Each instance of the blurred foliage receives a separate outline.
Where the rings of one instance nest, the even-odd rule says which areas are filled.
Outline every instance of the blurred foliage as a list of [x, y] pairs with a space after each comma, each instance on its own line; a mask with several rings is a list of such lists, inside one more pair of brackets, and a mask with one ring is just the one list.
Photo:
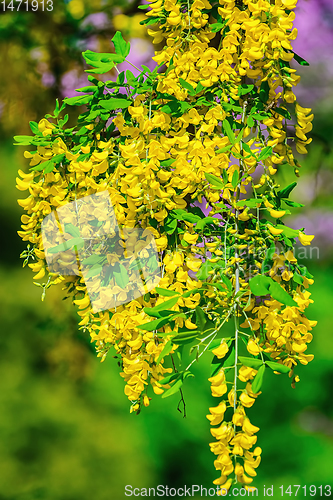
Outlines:
[[110, 51], [110, 41], [116, 30], [121, 29], [126, 37], [145, 37], [145, 28], [139, 24], [144, 16], [137, 8], [139, 0], [72, 0], [68, 2], [57, 0], [53, 2], [53, 11], [41, 10], [27, 12], [23, 10], [23, 3], [19, 11], [0, 11], [0, 64], [6, 71], [1, 71], [0, 90], [0, 109], [3, 113], [0, 132], [10, 135], [26, 131], [30, 120], [38, 120], [53, 108], [55, 98], [60, 97], [67, 87], [64, 79], [67, 75], [69, 82], [77, 75], [84, 76], [81, 52], [87, 48], [100, 51]]
[[[163, 483], [173, 487], [200, 484], [208, 488], [215, 476], [211, 466], [211, 453], [207, 444], [210, 438], [209, 423], [205, 416], [213, 403], [207, 379], [209, 367], [203, 364], [198, 366], [196, 376], [185, 388], [188, 418], [184, 419], [176, 409], [178, 400], [176, 395], [162, 401], [159, 397], [138, 416], [130, 413], [115, 358], [110, 357], [102, 364], [97, 359], [86, 335], [78, 330], [76, 314], [70, 303], [61, 300], [61, 290], [51, 290], [43, 304], [40, 300], [40, 290], [32, 284], [30, 270], [21, 268], [19, 256], [24, 247], [16, 233], [22, 211], [16, 203], [15, 177], [18, 168], [27, 168], [20, 152], [12, 146], [11, 134], [25, 133], [29, 120], [35, 120], [54, 109], [54, 97], [59, 97], [62, 75], [77, 65], [82, 72], [81, 42], [94, 35], [107, 49], [114, 30], [124, 28], [110, 24], [97, 33], [82, 22], [92, 13], [104, 12], [110, 20], [120, 5], [108, 0], [74, 0], [66, 5], [59, 0], [53, 13], [0, 13], [0, 35], [2, 71], [0, 81], [0, 101], [5, 104], [2, 117], [0, 151], [0, 216], [2, 227], [2, 242], [0, 246], [0, 348], [1, 356], [0, 375], [2, 383], [0, 394], [0, 500], [123, 500], [125, 484], [137, 487], [153, 487]], [[274, 394], [274, 398], [259, 397], [250, 419], [259, 426], [258, 445], [263, 445], [263, 459], [255, 484], [262, 493], [264, 486], [275, 485], [275, 496], [280, 485], [333, 484], [333, 405], [331, 394], [333, 379], [333, 352], [331, 292], [333, 276], [332, 255], [329, 251], [306, 264], [316, 279], [311, 291], [314, 302], [309, 308], [309, 318], [319, 321], [309, 350], [315, 354], [315, 360], [300, 372], [301, 381], [293, 391], [287, 377], [282, 385], [272, 372], [265, 381], [262, 391]], [[317, 208], [332, 207], [331, 190], [333, 155], [316, 136], [307, 158], [301, 158], [302, 170], [298, 187], [301, 200], [307, 190], [316, 188], [316, 196], [309, 199], [309, 218], [313, 202]], [[333, 134], [331, 116], [322, 109], [315, 117], [314, 132], [330, 140]], [[49, 87], [42, 86], [41, 75], [47, 71], [55, 75], [55, 84]], [[293, 172], [286, 170], [280, 174], [293, 181]], [[42, 59], [32, 57], [36, 49], [41, 50]], [[122, 16], [112, 22], [127, 23]], [[80, 4], [85, 8], [75, 12], [74, 6]]]

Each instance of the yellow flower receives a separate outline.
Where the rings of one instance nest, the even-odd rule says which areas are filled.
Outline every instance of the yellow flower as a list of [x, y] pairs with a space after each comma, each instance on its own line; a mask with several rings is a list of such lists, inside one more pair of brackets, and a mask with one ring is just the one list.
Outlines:
[[227, 391], [227, 385], [224, 383], [218, 386], [211, 386], [212, 396], [216, 397], [220, 397], [226, 393]]
[[242, 392], [242, 393], [239, 398], [240, 402], [242, 403], [244, 407], [249, 408], [254, 404], [255, 400], [255, 398], [250, 397], [246, 392]]
[[193, 234], [186, 232], [185, 232], [183, 236], [183, 239], [188, 243], [192, 245], [195, 244], [199, 236], [198, 234]]
[[197, 325], [191, 322], [192, 321], [188, 318], [185, 322], [185, 326], [189, 329], [197, 329]]
[[254, 356], [257, 356], [260, 352], [260, 348], [258, 345], [258, 343], [253, 339], [251, 338], [248, 340], [247, 347], [248, 352]]
[[270, 210], [269, 211], [270, 215], [275, 218], [280, 218], [284, 216], [286, 212], [285, 210], [278, 210], [272, 209]]
[[267, 226], [268, 230], [272, 233], [271, 234], [275, 236], [280, 235], [283, 231], [283, 229], [280, 229], [276, 228], [273, 226], [269, 224], [267, 224]]
[[249, 419], [245, 417], [244, 422], [242, 428], [245, 433], [249, 435], [252, 435], [260, 430], [259, 427], [257, 427], [251, 424]]
[[313, 240], [314, 236], [315, 235], [306, 235], [300, 231], [299, 230], [298, 237], [298, 238], [301, 244], [304, 246], [310, 245], [312, 240]]
[[55, 125], [49, 122], [47, 119], [44, 118], [39, 121], [38, 126], [39, 131], [42, 132], [43, 136], [46, 136], [51, 134], [53, 129], [55, 128]]
[[217, 356], [217, 358], [221, 359], [222, 358], [226, 355], [229, 349], [227, 344], [224, 339], [223, 339], [220, 345], [212, 351], [213, 354]]

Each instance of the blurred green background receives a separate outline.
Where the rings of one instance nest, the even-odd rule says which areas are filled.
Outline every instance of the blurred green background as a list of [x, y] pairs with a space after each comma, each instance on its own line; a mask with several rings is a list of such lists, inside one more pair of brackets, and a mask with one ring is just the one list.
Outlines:
[[[75, 310], [62, 297], [61, 290], [50, 290], [43, 304], [40, 299], [40, 290], [32, 284], [32, 270], [22, 267], [19, 254], [25, 247], [17, 235], [22, 211], [15, 199], [25, 197], [14, 188], [18, 168], [28, 169], [22, 150], [13, 146], [12, 135], [29, 134], [28, 122], [53, 111], [55, 98], [73, 94], [74, 89], [85, 83], [81, 51], [88, 49], [108, 51], [113, 33], [119, 28], [132, 43], [131, 59], [139, 64], [148, 62], [153, 50], [139, 22], [142, 16], [135, 3], [127, 3], [122, 0], [56, 0], [53, 12], [0, 12], [0, 114], [0, 203], [2, 234], [0, 249], [0, 381], [0, 500], [116, 500], [125, 498], [124, 486], [155, 487], [159, 484], [175, 487], [196, 484], [209, 488], [217, 476], [208, 444], [212, 440], [206, 415], [208, 407], [214, 404], [208, 383], [209, 367], [205, 362], [196, 368], [196, 379], [190, 379], [185, 388], [188, 418], [184, 419], [177, 410], [177, 395], [164, 400], [156, 396], [149, 407], [138, 416], [129, 413], [129, 406], [115, 360], [111, 356], [101, 365], [87, 336], [78, 330]], [[319, 321], [309, 351], [315, 354], [314, 362], [298, 370], [302, 381], [292, 390], [288, 378], [269, 374], [264, 383], [263, 394], [249, 412], [251, 421], [260, 427], [257, 444], [263, 448], [263, 458], [255, 484], [262, 493], [264, 486], [275, 485], [275, 496], [280, 485], [333, 485], [333, 382], [332, 289], [333, 207], [331, 194], [333, 185], [332, 121], [333, 75], [328, 67], [331, 55], [312, 35], [309, 68], [302, 68], [303, 81], [297, 93], [303, 106], [313, 105], [315, 113], [313, 140], [308, 157], [301, 160], [303, 165], [295, 200], [308, 203], [306, 208], [290, 217], [290, 225], [306, 228], [307, 234], [317, 234], [314, 243], [319, 249], [319, 256], [304, 262], [315, 277], [311, 292], [314, 302], [308, 310], [308, 317]], [[323, 0], [316, 3], [301, 0], [299, 6], [299, 35], [297, 51], [307, 59], [310, 32], [320, 25], [321, 38], [333, 39], [333, 7]], [[285, 170], [281, 173], [281, 182], [293, 181], [293, 173]]]

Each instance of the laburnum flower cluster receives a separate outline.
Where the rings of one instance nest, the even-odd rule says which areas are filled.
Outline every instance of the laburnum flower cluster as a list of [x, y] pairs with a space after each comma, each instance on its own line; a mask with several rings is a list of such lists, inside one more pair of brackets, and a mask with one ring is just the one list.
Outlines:
[[[238, 482], [249, 489], [261, 459], [261, 448], [256, 445], [258, 428], [251, 423], [246, 413], [258, 397], [266, 369], [289, 374], [294, 388], [300, 377], [294, 373], [298, 363], [305, 365], [314, 357], [306, 351], [315, 322], [306, 318], [304, 310], [312, 302], [308, 288], [314, 281], [306, 268], [298, 262], [294, 250], [297, 237], [301, 245], [309, 245], [313, 237], [287, 226], [282, 219], [290, 213], [290, 208], [303, 206], [289, 199], [296, 182], [283, 188], [277, 183], [280, 168], [293, 169], [298, 177], [300, 165], [293, 153], [305, 154], [313, 118], [311, 111], [297, 102], [294, 90], [300, 79], [291, 63], [308, 64], [291, 49], [298, 32], [293, 27], [297, 0], [187, 0], [158, 0], [147, 5], [148, 32], [158, 46], [154, 59], [158, 65], [154, 72], [145, 67], [136, 78], [131, 71], [119, 72], [116, 80], [100, 80], [93, 75], [106, 73], [128, 57], [129, 45], [118, 32], [113, 39], [116, 53], [102, 55], [87, 50], [83, 55], [90, 67], [89, 86], [78, 90], [82, 95], [65, 99], [64, 104], [38, 123], [30, 122], [34, 136], [17, 136], [18, 144], [35, 146], [36, 150], [24, 152], [31, 165], [30, 173], [18, 172], [17, 189], [29, 191], [29, 197], [18, 201], [25, 211], [20, 236], [29, 244], [23, 256], [33, 270], [44, 295], [49, 286], [59, 283], [77, 306], [81, 328], [89, 333], [102, 361], [109, 351], [118, 361], [132, 411], [139, 412], [142, 405], [148, 406], [153, 392], [164, 397], [179, 393], [181, 408], [185, 411], [182, 386], [203, 354], [212, 356], [211, 392], [220, 402], [209, 410], [212, 437], [211, 450], [216, 456], [214, 464], [220, 475], [214, 482], [222, 494]], [[122, 305], [94, 313], [81, 271], [67, 275], [51, 272], [47, 265], [41, 230], [43, 219], [54, 211], [83, 197], [103, 192], [109, 194], [119, 227], [148, 230], [154, 235], [161, 272], [159, 284], [140, 297], [131, 300], [130, 281], [124, 277], [113, 285], [122, 296]], [[66, 107], [86, 105], [75, 126], [66, 129], [68, 114], [61, 118]], [[234, 334], [226, 336], [226, 322], [234, 324]], [[192, 358], [185, 368], [183, 355], [185, 351]], [[107, 261], [114, 261], [114, 254], [106, 248]]]

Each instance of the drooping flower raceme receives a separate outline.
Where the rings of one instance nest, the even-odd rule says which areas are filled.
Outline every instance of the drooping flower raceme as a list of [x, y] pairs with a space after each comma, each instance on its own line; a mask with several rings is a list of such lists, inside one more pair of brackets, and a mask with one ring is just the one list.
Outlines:
[[[148, 31], [160, 48], [153, 58], [159, 66], [152, 72], [145, 68], [137, 78], [129, 71], [119, 73], [116, 81], [100, 81], [93, 74], [104, 74], [126, 59], [130, 47], [118, 32], [113, 39], [116, 53], [98, 54], [87, 50], [83, 55], [90, 66], [90, 86], [80, 89], [81, 96], [65, 99], [63, 106], [39, 122], [31, 124], [34, 136], [16, 138], [19, 144], [34, 145], [36, 149], [25, 153], [31, 164], [31, 173], [20, 172], [17, 189], [30, 191], [28, 197], [18, 201], [26, 211], [20, 236], [30, 244], [23, 254], [44, 292], [51, 284], [60, 283], [78, 307], [81, 328], [89, 333], [103, 361], [110, 349], [118, 360], [132, 411], [139, 412], [142, 405], [149, 405], [152, 393], [166, 397], [179, 392], [181, 408], [185, 411], [182, 386], [203, 354], [212, 356], [211, 390], [218, 403], [207, 414], [214, 440], [210, 445], [219, 477], [213, 482], [227, 492], [237, 481], [249, 489], [261, 459], [261, 448], [257, 446], [257, 429], [246, 414], [258, 396], [266, 369], [290, 374], [293, 388], [300, 377], [294, 373], [299, 363], [306, 365], [314, 357], [306, 352], [314, 323], [303, 314], [311, 301], [308, 289], [313, 280], [307, 269], [298, 262], [293, 249], [297, 237], [302, 245], [309, 245], [313, 237], [288, 227], [283, 220], [297, 204], [289, 198], [297, 182], [281, 188], [276, 178], [283, 165], [299, 174], [300, 165], [293, 153], [305, 154], [313, 115], [297, 101], [294, 90], [300, 79], [291, 63], [304, 61], [291, 48], [297, 33], [293, 28], [295, 0], [220, 0], [219, 4], [205, 0], [159, 0], [147, 6]], [[109, 197], [115, 219], [112, 228], [94, 201], [87, 212], [79, 215], [78, 200], [96, 195]], [[74, 128], [66, 128], [68, 115], [61, 117], [66, 106], [86, 105]], [[134, 271], [146, 281], [142, 291], [133, 298], [131, 276]], [[157, 261], [145, 252], [148, 234], [153, 236]], [[57, 235], [50, 248], [44, 249], [43, 229]], [[143, 269], [145, 264], [158, 280], [148, 285]], [[188, 349], [193, 359], [185, 368], [181, 354]], [[63, 216], [65, 206], [74, 206], [75, 218]], [[226, 336], [225, 323], [234, 324], [233, 336]], [[98, 246], [91, 234], [92, 228], [100, 228]], [[139, 231], [143, 238], [131, 237], [130, 229]], [[45, 251], [51, 251], [52, 262], [46, 258]], [[119, 298], [107, 303], [113, 294]], [[48, 216], [53, 224], [44, 222]]]

